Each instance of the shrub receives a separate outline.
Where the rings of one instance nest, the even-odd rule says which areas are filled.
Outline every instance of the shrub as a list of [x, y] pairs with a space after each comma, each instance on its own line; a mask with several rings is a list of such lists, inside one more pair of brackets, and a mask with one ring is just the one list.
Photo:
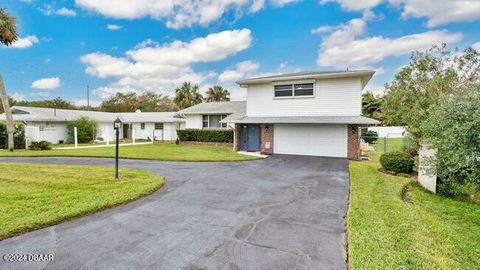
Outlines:
[[68, 138], [70, 142], [74, 142], [74, 127], [77, 127], [77, 134], [78, 142], [81, 143], [88, 143], [94, 140], [96, 136], [98, 128], [97, 123], [94, 121], [86, 117], [81, 117], [73, 121], [68, 122], [67, 126]]
[[233, 143], [233, 130], [211, 130], [205, 129], [201, 130], [191, 129], [187, 129], [185, 130], [177, 130], [177, 134], [180, 141], [187, 141], [208, 142], [212, 142]]
[[30, 148], [32, 150], [51, 150], [51, 143], [50, 143], [47, 141], [41, 141], [37, 142], [32, 142]]
[[446, 196], [455, 197], [463, 195], [474, 195], [480, 191], [480, 85], [476, 85], [468, 88], [451, 95], [446, 96], [439, 100], [438, 105], [429, 110], [429, 116], [421, 127], [426, 141], [434, 149], [436, 149], [436, 158], [430, 162], [430, 166], [435, 169], [436, 174], [438, 178], [438, 192]]
[[[24, 125], [20, 124], [16, 124], [18, 125], [15, 125], [14, 140], [14, 148], [17, 149], [24, 149], [25, 147], [25, 129]], [[0, 148], [4, 149], [7, 148], [7, 135], [6, 126], [4, 123], [0, 123]]]
[[384, 170], [391, 171], [398, 174], [399, 173], [409, 173], [413, 171], [414, 164], [414, 160], [413, 159], [409, 154], [397, 151], [392, 152], [384, 153], [380, 158], [380, 162]]
[[362, 132], [361, 137], [366, 143], [375, 143], [378, 139], [378, 133], [375, 131], [365, 131], [367, 132]]

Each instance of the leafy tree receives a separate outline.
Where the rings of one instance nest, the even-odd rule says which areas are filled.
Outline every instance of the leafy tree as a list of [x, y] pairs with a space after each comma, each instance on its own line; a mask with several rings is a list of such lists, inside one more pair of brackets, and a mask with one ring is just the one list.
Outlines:
[[[6, 12], [5, 8], [0, 8], [0, 45], [10, 46], [12, 44], [18, 39], [18, 36], [15, 17], [12, 16]], [[14, 146], [14, 135], [15, 129], [9, 103], [8, 95], [7, 95], [1, 74], [0, 75], [0, 99], [2, 103], [6, 118], [6, 124], [8, 143], [8, 149], [13, 152]]]
[[371, 92], [367, 92], [362, 94], [362, 114], [367, 117], [373, 118], [379, 120], [383, 120], [383, 113], [382, 113], [384, 98], [381, 96], [376, 96]]
[[163, 96], [162, 94], [157, 94], [153, 92], [146, 92], [138, 95], [138, 106], [141, 111], [150, 112], [169, 112], [178, 110], [175, 104], [171, 98], [167, 96]]
[[458, 91], [450, 95], [442, 97], [437, 103], [437, 105], [429, 109], [429, 115], [421, 125], [423, 137], [437, 150], [436, 158], [432, 166], [440, 180], [438, 187], [439, 193], [450, 196], [455, 196], [463, 194], [472, 194], [480, 191], [480, 83], [468, 88], [462, 92]]
[[480, 53], [472, 48], [468, 48], [461, 52], [452, 53], [446, 49], [446, 45], [439, 46], [435, 46], [424, 52], [414, 52], [411, 57], [410, 63], [401, 69], [392, 82], [386, 85], [386, 94], [383, 108], [384, 122], [391, 125], [404, 125], [408, 126], [409, 132], [416, 138], [422, 137], [420, 127], [424, 120], [428, 118], [429, 108], [436, 105], [442, 96], [460, 92], [464, 88], [472, 84], [480, 82]]
[[178, 108], [180, 109], [184, 109], [200, 103], [202, 102], [203, 98], [199, 91], [199, 86], [197, 85], [192, 85], [191, 82], [184, 82], [181, 86], [175, 89], [175, 96], [174, 101]]
[[206, 93], [207, 95], [206, 101], [209, 102], [229, 101], [230, 101], [230, 94], [228, 90], [223, 88], [222, 86], [212, 86], [214, 87], [210, 87]]
[[87, 117], [81, 117], [77, 119], [69, 122], [68, 121], [67, 127], [68, 137], [70, 142], [74, 142], [74, 127], [77, 127], [77, 134], [78, 142], [81, 143], [87, 143], [92, 141], [96, 138], [98, 127], [97, 122], [96, 122], [92, 120]]
[[140, 94], [133, 92], [128, 93], [117, 93], [109, 98], [103, 101], [100, 107], [100, 111], [115, 112], [135, 112], [136, 110], [140, 110], [146, 112], [176, 111], [177, 109], [171, 98], [152, 92], [147, 92]]
[[52, 108], [63, 109], [76, 109], [76, 108], [73, 104], [68, 101], [64, 100], [59, 97], [56, 98], [50, 101], [48, 101], [48, 107]]

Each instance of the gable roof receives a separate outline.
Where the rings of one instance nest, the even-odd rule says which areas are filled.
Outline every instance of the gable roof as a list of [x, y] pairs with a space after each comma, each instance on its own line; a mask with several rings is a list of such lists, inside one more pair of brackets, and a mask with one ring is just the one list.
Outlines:
[[[60, 122], [71, 121], [79, 118], [80, 117], [87, 117], [97, 122], [113, 122], [118, 117], [124, 122], [181, 122], [185, 119], [175, 118], [176, 112], [146, 112], [118, 113], [94, 111], [72, 110], [48, 108], [13, 106], [11, 110], [14, 121], [41, 121]], [[0, 120], [5, 120], [5, 114], [0, 114]]]
[[178, 112], [178, 114], [182, 115], [203, 114], [231, 114], [240, 113], [245, 114], [246, 110], [246, 101], [230, 101], [228, 102], [213, 102], [201, 103], [185, 109]]
[[368, 82], [375, 72], [376, 71], [370, 70], [349, 70], [345, 71], [307, 71], [269, 76], [259, 77], [241, 80], [237, 81], [240, 86], [244, 87], [250, 84], [267, 83], [278, 81], [300, 80], [309, 79], [318, 79], [337, 78], [360, 77], [365, 80], [364, 85]]

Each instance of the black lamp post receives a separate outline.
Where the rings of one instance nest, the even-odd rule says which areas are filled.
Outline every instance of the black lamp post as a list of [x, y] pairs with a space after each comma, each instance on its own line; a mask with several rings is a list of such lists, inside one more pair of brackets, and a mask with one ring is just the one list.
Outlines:
[[121, 127], [122, 123], [118, 116], [117, 118], [114, 122], [114, 126], [116, 139], [115, 144], [115, 178], [119, 179], [119, 171], [118, 167], [119, 163], [119, 131]]

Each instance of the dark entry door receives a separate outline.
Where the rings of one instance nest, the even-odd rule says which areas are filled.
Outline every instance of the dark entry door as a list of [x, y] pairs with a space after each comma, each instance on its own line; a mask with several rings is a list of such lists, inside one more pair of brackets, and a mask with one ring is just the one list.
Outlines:
[[129, 139], [129, 137], [130, 125], [128, 124], [124, 124], [123, 127], [123, 138], [125, 139]]
[[260, 127], [259, 125], [249, 124], [245, 124], [247, 125], [242, 125], [241, 140], [241, 150], [250, 151], [259, 151], [260, 149]]

